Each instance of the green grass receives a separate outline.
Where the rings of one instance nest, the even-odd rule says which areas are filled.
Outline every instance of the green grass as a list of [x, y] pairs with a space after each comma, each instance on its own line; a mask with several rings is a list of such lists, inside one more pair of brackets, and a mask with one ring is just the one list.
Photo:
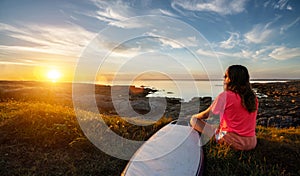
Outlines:
[[[84, 135], [79, 126], [72, 106], [39, 101], [21, 100], [14, 100], [8, 99], [0, 101], [0, 140], [1, 144], [0, 149], [0, 175], [120, 175], [128, 162], [109, 156], [94, 146]], [[236, 151], [226, 146], [217, 144], [213, 141], [211, 141], [203, 147], [205, 158], [205, 166], [204, 175], [300, 175], [300, 170], [299, 166], [300, 160], [300, 128], [279, 129], [273, 128], [265, 128], [259, 126], [257, 129], [258, 143], [256, 149], [249, 151]], [[136, 126], [129, 123], [122, 118], [117, 116], [102, 115], [103, 118], [108, 127], [119, 135], [132, 140], [145, 140], [163, 126], [172, 120], [168, 118], [163, 118], [154, 124], [146, 126]], [[100, 116], [90, 112], [82, 111], [87, 118], [91, 116], [96, 117]]]
[[257, 133], [258, 141], [257, 146], [254, 150], [248, 151], [236, 151], [224, 145], [217, 144], [213, 141], [204, 146], [205, 160], [205, 173], [208, 175], [270, 175], [300, 175], [300, 170], [299, 166], [300, 158], [300, 128], [279, 129], [273, 128], [267, 128], [259, 126], [257, 128]]

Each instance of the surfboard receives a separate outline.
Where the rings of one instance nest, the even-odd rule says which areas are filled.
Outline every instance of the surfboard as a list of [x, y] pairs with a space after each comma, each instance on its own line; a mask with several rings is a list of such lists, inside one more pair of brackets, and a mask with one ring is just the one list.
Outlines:
[[192, 128], [188, 125], [184, 125], [176, 121], [173, 121], [162, 128], [158, 131], [152, 136], [137, 150], [128, 163], [121, 175], [124, 176], [177, 176], [198, 176], [202, 175], [203, 169], [203, 151], [202, 147], [199, 133]]

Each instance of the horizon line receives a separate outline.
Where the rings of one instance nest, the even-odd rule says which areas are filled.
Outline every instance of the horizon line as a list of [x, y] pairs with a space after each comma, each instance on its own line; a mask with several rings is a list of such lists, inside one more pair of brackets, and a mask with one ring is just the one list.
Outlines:
[[[217, 78], [208, 79], [206, 78], [186, 79], [185, 78], [169, 79], [157, 78], [159, 79], [153, 78], [148, 78], [144, 79], [137, 80], [139, 81], [173, 81], [171, 80], [178, 81], [223, 81], [223, 79]], [[250, 81], [291, 81], [295, 80], [296, 81], [300, 80], [300, 78], [252, 78], [254, 79], [250, 79]], [[0, 79], [0, 82], [47, 82], [52, 83], [54, 82], [43, 80], [16, 80]], [[76, 82], [73, 80], [71, 81], [58, 81], [53, 83], [93, 83], [88, 81]], [[128, 79], [120, 79], [120, 81], [132, 81], [134, 80]], [[100, 81], [96, 81], [96, 80], [93, 82], [102, 82]]]

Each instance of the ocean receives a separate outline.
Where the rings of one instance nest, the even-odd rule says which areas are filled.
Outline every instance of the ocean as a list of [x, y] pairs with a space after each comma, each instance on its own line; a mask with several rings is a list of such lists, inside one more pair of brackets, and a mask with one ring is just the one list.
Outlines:
[[[187, 102], [188, 101], [192, 99], [194, 97], [207, 97], [205, 96], [211, 97], [214, 99], [220, 93], [223, 91], [223, 80], [214, 81], [200, 80], [192, 80], [194, 81], [186, 80], [140, 80], [138, 81], [134, 81], [132, 84], [138, 87], [147, 87], [152, 89], [159, 90], [158, 91], [152, 94], [148, 95], [148, 97], [169, 97], [180, 98]], [[258, 80], [260, 81], [249, 81], [252, 83], [260, 83], [281, 82], [287, 82], [285, 81], [262, 80]]]

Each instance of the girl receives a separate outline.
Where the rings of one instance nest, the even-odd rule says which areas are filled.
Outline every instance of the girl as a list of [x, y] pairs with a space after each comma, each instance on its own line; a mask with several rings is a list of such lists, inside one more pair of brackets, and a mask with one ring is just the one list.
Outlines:
[[[214, 134], [217, 142], [227, 144], [237, 150], [250, 150], [255, 148], [257, 141], [255, 132], [257, 111], [258, 109], [258, 101], [254, 93], [251, 88], [249, 74], [247, 68], [243, 66], [239, 65], [231, 65], [227, 70], [224, 76], [224, 91], [220, 93], [210, 107], [204, 111], [198, 114], [193, 115], [190, 121], [192, 127], [198, 131], [210, 136]], [[208, 124], [202, 120], [209, 117], [211, 113], [215, 115], [219, 115], [220, 119], [220, 123], [216, 131], [210, 124]]]

